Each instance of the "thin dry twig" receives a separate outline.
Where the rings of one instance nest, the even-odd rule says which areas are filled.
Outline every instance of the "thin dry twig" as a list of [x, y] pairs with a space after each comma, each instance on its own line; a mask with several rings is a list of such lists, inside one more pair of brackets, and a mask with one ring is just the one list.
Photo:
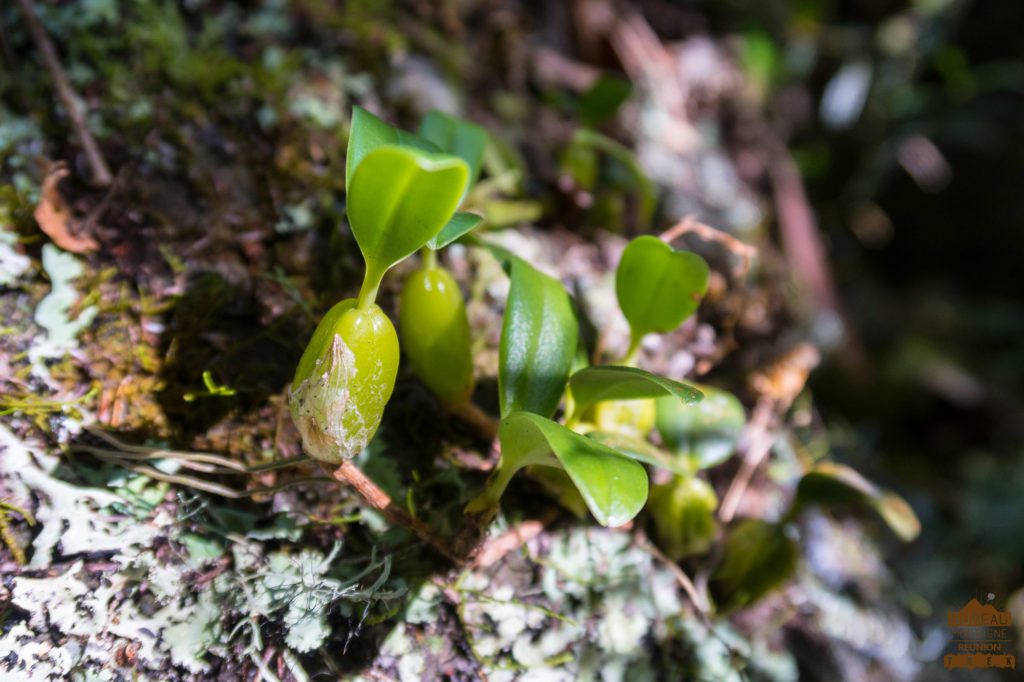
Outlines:
[[55, 46], [40, 21], [30, 0], [17, 0], [34, 43], [41, 55], [54, 84], [58, 97], [69, 117], [82, 146], [91, 170], [93, 183], [100, 186], [107, 186], [111, 184], [113, 177], [96, 141], [89, 130], [84, 111], [79, 99], [73, 89], [60, 62]]
[[818, 310], [839, 311], [839, 299], [828, 263], [826, 251], [798, 169], [792, 157], [781, 143], [775, 143], [769, 167], [774, 201], [778, 215], [781, 242], [786, 257], [811, 295]]
[[631, 10], [624, 13], [612, 13], [619, 18], [610, 29], [609, 41], [632, 81], [643, 85], [658, 108], [669, 113], [662, 141], [678, 152], [687, 152], [695, 146], [700, 137], [690, 120], [687, 111], [688, 92], [678, 77], [673, 57], [658, 38], [657, 34], [639, 11]]
[[710, 629], [714, 629], [710, 619], [710, 605], [706, 597], [702, 597], [693, 582], [682, 568], [668, 557], [655, 545], [651, 542], [643, 532], [637, 532], [634, 537], [638, 546], [665, 564], [672, 572], [680, 585], [690, 600], [703, 624]]
[[498, 536], [487, 541], [476, 553], [472, 561], [473, 566], [477, 568], [487, 568], [495, 564], [509, 554], [540, 535], [548, 524], [552, 522], [558, 515], [558, 511], [552, 510], [544, 518], [524, 521]]
[[663, 232], [659, 237], [668, 244], [684, 234], [694, 234], [702, 239], [720, 244], [739, 259], [739, 265], [734, 269], [733, 274], [739, 280], [748, 273], [758, 250], [755, 246], [748, 244], [725, 232], [700, 222], [692, 215], [688, 215], [676, 224]]
[[755, 373], [751, 380], [752, 389], [760, 396], [750, 419], [741, 436], [738, 450], [744, 453], [741, 465], [722, 500], [719, 510], [719, 518], [726, 524], [733, 519], [755, 473], [766, 458], [777, 436], [774, 424], [788, 409], [804, 387], [811, 371], [815, 368], [820, 360], [820, 354], [816, 347], [808, 343], [801, 343], [785, 354], [764, 372]]

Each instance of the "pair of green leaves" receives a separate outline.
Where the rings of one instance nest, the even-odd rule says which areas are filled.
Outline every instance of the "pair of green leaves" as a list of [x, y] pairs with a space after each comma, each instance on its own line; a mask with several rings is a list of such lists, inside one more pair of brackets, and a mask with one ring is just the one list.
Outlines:
[[478, 127], [441, 114], [431, 114], [425, 120], [421, 136], [401, 131], [359, 107], [354, 107], [346, 164], [346, 187], [349, 222], [367, 265], [368, 278], [379, 280], [388, 269], [425, 245], [439, 249], [475, 227], [480, 221], [478, 216], [455, 212], [479, 169], [486, 134]]
[[496, 505], [513, 474], [521, 468], [534, 465], [559, 467], [566, 472], [598, 522], [607, 526], [621, 525], [635, 516], [646, 503], [648, 489], [646, 472], [639, 462], [666, 463], [653, 447], [643, 442], [623, 444], [612, 434], [581, 435], [551, 419], [568, 385], [580, 413], [599, 401], [630, 400], [669, 396], [688, 403], [698, 402], [702, 396], [696, 389], [635, 368], [611, 366], [586, 367], [570, 375], [578, 339], [578, 325], [572, 301], [561, 283], [504, 251], [495, 248], [496, 255], [508, 265], [511, 281], [501, 338], [499, 384], [502, 419], [498, 434], [502, 447], [502, 464], [481, 499], [471, 505], [471, 512]]

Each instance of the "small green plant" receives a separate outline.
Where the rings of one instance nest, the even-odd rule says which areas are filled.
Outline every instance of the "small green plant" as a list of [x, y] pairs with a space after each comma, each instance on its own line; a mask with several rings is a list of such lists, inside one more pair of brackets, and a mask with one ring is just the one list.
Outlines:
[[184, 402], [194, 402], [197, 398], [212, 397], [230, 397], [236, 395], [236, 390], [226, 385], [217, 384], [213, 377], [212, 372], [206, 369], [202, 373], [202, 378], [206, 391], [188, 392], [183, 395]]
[[469, 168], [461, 158], [439, 152], [434, 144], [399, 130], [357, 106], [353, 112], [346, 166], [347, 212], [351, 228], [365, 261], [365, 274], [358, 298], [339, 301], [322, 319], [300, 360], [292, 385], [289, 406], [307, 452], [318, 460], [337, 463], [355, 457], [375, 434], [393, 389], [399, 362], [399, 342], [394, 326], [375, 301], [384, 273], [435, 238], [452, 218], [468, 186]]
[[[455, 279], [438, 261], [437, 251], [478, 227], [483, 219], [474, 214], [461, 211], [455, 215], [442, 231], [422, 248], [421, 267], [408, 276], [402, 287], [400, 309], [400, 329], [403, 347], [413, 372], [434, 392], [449, 409], [458, 412], [467, 409], [474, 384], [470, 331], [464, 301]], [[468, 192], [479, 174], [487, 139], [484, 128], [439, 112], [432, 112], [424, 118], [419, 129], [420, 136], [445, 152], [463, 158], [469, 169]]]
[[778, 522], [755, 519], [743, 519], [730, 530], [722, 545], [722, 559], [712, 575], [709, 586], [719, 611], [725, 613], [748, 606], [789, 580], [795, 573], [800, 553], [795, 538], [798, 532], [795, 522], [802, 513], [812, 507], [835, 509], [860, 506], [873, 509], [900, 540], [907, 542], [914, 540], [920, 532], [920, 522], [910, 506], [897, 494], [880, 488], [849, 467], [831, 461], [820, 461], [811, 465], [798, 482], [796, 492], [786, 512]]
[[[572, 372], [577, 355], [578, 325], [571, 299], [562, 284], [515, 257], [495, 249], [508, 268], [511, 282], [502, 331], [499, 368], [499, 387], [502, 419], [499, 430], [503, 458], [482, 495], [471, 503], [466, 511], [486, 516], [495, 512], [502, 494], [514, 474], [525, 467], [560, 468], [572, 483], [566, 502], [572, 508], [573, 488], [600, 524], [612, 527], [629, 521], [643, 508], [648, 496], [647, 474], [642, 463], [657, 465], [679, 473], [687, 473], [670, 456], [641, 438], [647, 434], [614, 422], [610, 431], [596, 425], [594, 415], [603, 405], [645, 402], [661, 397], [692, 406], [703, 398], [699, 389], [624, 364], [583, 367]], [[649, 332], [670, 331], [694, 311], [707, 286], [708, 267], [698, 255], [675, 251], [655, 237], [640, 237], [628, 245], [618, 271], [622, 286], [617, 287], [620, 304], [634, 332], [626, 360], [632, 364], [641, 339]], [[564, 399], [564, 424], [552, 419]]]

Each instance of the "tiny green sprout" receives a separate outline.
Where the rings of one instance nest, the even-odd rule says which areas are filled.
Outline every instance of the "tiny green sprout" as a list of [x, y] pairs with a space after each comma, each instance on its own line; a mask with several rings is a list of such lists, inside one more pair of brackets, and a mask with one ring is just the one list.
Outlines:
[[399, 349], [397, 334], [389, 318], [376, 303], [376, 295], [385, 272], [432, 240], [449, 223], [466, 189], [470, 169], [462, 159], [439, 152], [434, 144], [396, 129], [357, 106], [353, 113], [347, 157], [346, 184], [348, 220], [367, 267], [358, 298], [340, 301], [321, 320], [298, 365], [290, 392], [290, 409], [308, 454], [320, 460], [338, 464], [362, 451], [378, 429], [385, 406], [392, 393], [397, 372]]
[[184, 402], [192, 402], [201, 397], [228, 397], [236, 395], [236, 391], [228, 386], [217, 384], [209, 370], [202, 371], [202, 379], [205, 386], [206, 390], [202, 392], [188, 392], [183, 395]]
[[712, 487], [706, 482], [695, 476], [676, 476], [669, 482], [652, 487], [649, 507], [657, 541], [667, 556], [676, 561], [692, 555], [707, 553], [714, 539], [717, 528], [714, 512], [718, 505], [718, 499]]

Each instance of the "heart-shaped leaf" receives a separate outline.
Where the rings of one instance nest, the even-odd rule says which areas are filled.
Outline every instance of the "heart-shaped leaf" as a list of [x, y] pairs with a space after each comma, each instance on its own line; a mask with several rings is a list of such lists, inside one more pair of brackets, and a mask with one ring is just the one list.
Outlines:
[[573, 374], [569, 381], [577, 415], [582, 414], [591, 406], [601, 401], [646, 399], [669, 396], [687, 405], [695, 404], [702, 400], [703, 394], [692, 386], [656, 375], [634, 367], [611, 365], [586, 367]]
[[437, 145], [443, 152], [455, 155], [463, 159], [469, 167], [469, 186], [475, 183], [478, 177], [487, 141], [487, 132], [480, 126], [438, 111], [433, 111], [428, 113], [421, 123], [419, 129], [419, 135]]
[[633, 240], [624, 250], [616, 273], [616, 288], [619, 304], [631, 327], [633, 339], [637, 340], [647, 333], [672, 331], [696, 310], [708, 287], [710, 272], [707, 264], [699, 255], [685, 251], [676, 251], [663, 241], [653, 236], [642, 236]]
[[664, 469], [680, 475], [685, 475], [690, 473], [689, 467], [661, 449], [642, 439], [616, 432], [602, 431], [588, 431], [586, 436], [634, 460]]
[[795, 573], [799, 553], [795, 543], [786, 535], [784, 526], [756, 519], [749, 519], [741, 522], [729, 533], [724, 544], [722, 560], [711, 579], [710, 586], [720, 611], [726, 613], [753, 603], [786, 581]]
[[519, 258], [511, 257], [511, 281], [501, 334], [499, 368], [499, 395], [502, 416], [521, 411], [530, 412], [546, 417], [553, 415], [563, 394], [577, 344], [578, 326], [572, 303], [562, 283], [538, 271]]
[[430, 240], [427, 244], [431, 249], [438, 250], [457, 240], [464, 235], [469, 233], [477, 227], [483, 222], [483, 218], [477, 214], [466, 212], [457, 212], [452, 217], [436, 236]]
[[685, 405], [670, 397], [659, 398], [656, 402], [657, 415], [656, 425], [664, 444], [694, 471], [714, 466], [726, 460], [733, 452], [745, 424], [745, 414], [742, 404], [730, 393], [709, 386], [697, 385], [704, 397], [698, 405]]
[[618, 526], [632, 519], [643, 507], [647, 499], [648, 485], [646, 472], [641, 465], [594, 441], [548, 419], [525, 412], [516, 412], [503, 419], [499, 428], [502, 456], [500, 466], [482, 498], [490, 504], [496, 504], [513, 474], [521, 468], [530, 465], [561, 467], [569, 476], [595, 518], [604, 526]]
[[348, 215], [352, 230], [366, 261], [368, 271], [379, 275], [423, 246], [439, 232], [451, 218], [461, 198], [468, 172], [466, 164], [457, 157], [427, 152], [408, 147], [386, 145], [375, 149], [362, 158], [354, 174], [348, 200]]
[[379, 147], [389, 145], [407, 146], [424, 151], [438, 153], [442, 151], [437, 145], [426, 139], [399, 129], [367, 111], [361, 107], [355, 106], [352, 113], [346, 157], [346, 194], [350, 194], [352, 179], [356, 169], [365, 156]]
[[802, 509], [811, 505], [834, 506], [857, 504], [865, 504], [875, 510], [898, 537], [905, 542], [913, 541], [921, 531], [920, 523], [912, 508], [897, 494], [880, 488], [852, 468], [838, 463], [825, 461], [817, 463], [801, 478], [789, 517], [793, 516]]

